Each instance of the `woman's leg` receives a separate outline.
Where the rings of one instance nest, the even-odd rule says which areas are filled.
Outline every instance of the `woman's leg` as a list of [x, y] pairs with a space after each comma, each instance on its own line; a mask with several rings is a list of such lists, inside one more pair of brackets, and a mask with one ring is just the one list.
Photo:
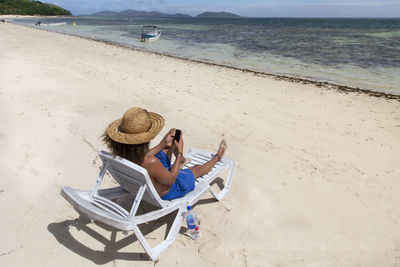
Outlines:
[[203, 175], [208, 173], [212, 168], [223, 156], [227, 147], [227, 144], [225, 140], [222, 140], [219, 147], [218, 151], [216, 154], [216, 156], [209, 161], [202, 165], [196, 165], [192, 167], [188, 168], [193, 172], [194, 177], [196, 178]]

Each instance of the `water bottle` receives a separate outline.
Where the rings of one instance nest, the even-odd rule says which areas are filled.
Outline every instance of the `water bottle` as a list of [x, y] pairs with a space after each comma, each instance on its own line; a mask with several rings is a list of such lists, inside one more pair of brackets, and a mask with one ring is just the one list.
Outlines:
[[188, 233], [190, 237], [194, 240], [199, 237], [201, 236], [199, 228], [199, 222], [197, 217], [195, 213], [191, 208], [191, 206], [187, 206], [187, 210], [186, 215], [185, 214], [188, 229]]

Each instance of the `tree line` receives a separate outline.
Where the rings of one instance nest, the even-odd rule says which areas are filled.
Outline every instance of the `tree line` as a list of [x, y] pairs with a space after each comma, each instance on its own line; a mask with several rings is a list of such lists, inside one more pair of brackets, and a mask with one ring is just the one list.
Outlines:
[[23, 0], [0, 0], [0, 14], [24, 15], [39, 15], [52, 16], [63, 15], [72, 16], [71, 12], [56, 5], [52, 4], [43, 3], [39, 1]]

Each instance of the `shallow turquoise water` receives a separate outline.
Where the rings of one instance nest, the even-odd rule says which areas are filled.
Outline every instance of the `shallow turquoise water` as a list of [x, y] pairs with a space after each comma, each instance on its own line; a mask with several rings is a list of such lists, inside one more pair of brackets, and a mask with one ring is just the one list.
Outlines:
[[[400, 19], [316, 19], [298, 18], [294, 19], [276, 18], [206, 19], [192, 18], [108, 18], [81, 17], [77, 18], [41, 18], [42, 28], [60, 32], [69, 33], [117, 43], [172, 55], [269, 73], [306, 78], [400, 95]], [[142, 25], [157, 25], [163, 34], [159, 41], [144, 44], [138, 41]], [[33, 25], [36, 23], [37, 19], [24, 19], [17, 22]], [[67, 22], [67, 25], [58, 26], [44, 25], [44, 23]], [[74, 20], [77, 26], [71, 25]]]

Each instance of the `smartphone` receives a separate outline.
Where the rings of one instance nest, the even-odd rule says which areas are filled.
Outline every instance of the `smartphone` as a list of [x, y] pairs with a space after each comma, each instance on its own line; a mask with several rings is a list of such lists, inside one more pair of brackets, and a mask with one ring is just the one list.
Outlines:
[[178, 143], [180, 141], [181, 131], [182, 130], [177, 129], [175, 132], [174, 138], [174, 142], [176, 140]]

